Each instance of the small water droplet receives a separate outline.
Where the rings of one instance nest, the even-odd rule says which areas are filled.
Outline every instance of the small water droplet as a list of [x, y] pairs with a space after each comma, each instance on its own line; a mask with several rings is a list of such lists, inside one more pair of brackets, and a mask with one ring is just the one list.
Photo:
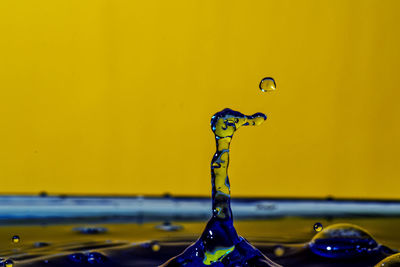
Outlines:
[[151, 247], [154, 252], [158, 252], [159, 251], [161, 247], [158, 243], [154, 243]]
[[12, 238], [12, 243], [16, 243], [15, 244], [20, 242], [20, 237], [18, 235], [14, 235]]
[[281, 246], [276, 246], [274, 250], [274, 252], [275, 256], [280, 257], [282, 257], [284, 255], [285, 251], [285, 249]]
[[276, 90], [276, 84], [274, 79], [270, 77], [267, 77], [262, 79], [259, 85], [260, 90], [264, 92], [271, 92]]
[[313, 228], [315, 232], [319, 232], [323, 230], [323, 225], [320, 223], [318, 222], [314, 224]]

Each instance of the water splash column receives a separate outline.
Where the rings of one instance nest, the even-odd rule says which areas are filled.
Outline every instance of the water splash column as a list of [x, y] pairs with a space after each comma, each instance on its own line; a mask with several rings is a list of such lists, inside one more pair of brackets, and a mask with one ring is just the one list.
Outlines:
[[266, 116], [261, 113], [257, 113], [251, 116], [246, 116], [239, 112], [228, 109], [224, 109], [213, 116], [211, 120], [211, 127], [215, 136], [216, 146], [216, 152], [212, 159], [211, 165], [212, 187], [212, 205], [213, 217], [217, 217], [221, 219], [232, 219], [232, 212], [230, 206], [230, 184], [228, 175], [229, 159], [229, 150], [234, 132], [242, 126], [251, 125], [259, 125], [266, 120]]

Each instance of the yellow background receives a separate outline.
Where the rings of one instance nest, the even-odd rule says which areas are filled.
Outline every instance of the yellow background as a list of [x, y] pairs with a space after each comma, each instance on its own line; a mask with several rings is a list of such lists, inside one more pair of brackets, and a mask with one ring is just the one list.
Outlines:
[[[212, 114], [228, 106], [244, 113], [265, 112], [269, 117], [266, 123], [256, 128], [239, 129], [232, 143], [230, 174], [233, 196], [325, 196], [367, 198], [399, 198], [400, 161], [399, 87], [400, 69], [400, 2], [395, 0], [268, 1], [204, 0], [200, 1], [66, 0], [6, 0], [0, 2], [0, 193], [33, 193], [37, 192], [87, 194], [143, 194], [210, 195], [209, 164], [215, 149], [209, 122]], [[258, 82], [267, 75], [276, 79], [279, 91], [273, 94], [263, 93], [258, 89]]]

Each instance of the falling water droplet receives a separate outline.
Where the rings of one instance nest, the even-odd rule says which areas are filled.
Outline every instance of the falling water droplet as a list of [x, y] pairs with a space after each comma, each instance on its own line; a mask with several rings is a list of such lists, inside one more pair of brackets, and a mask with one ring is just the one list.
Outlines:
[[323, 225], [320, 223], [318, 222], [314, 224], [313, 228], [315, 232], [321, 232], [323, 229]]
[[12, 243], [16, 243], [15, 244], [20, 242], [20, 237], [18, 235], [14, 235], [12, 238]]
[[276, 90], [276, 84], [274, 79], [270, 77], [267, 77], [262, 79], [259, 85], [260, 90], [264, 92], [271, 92]]

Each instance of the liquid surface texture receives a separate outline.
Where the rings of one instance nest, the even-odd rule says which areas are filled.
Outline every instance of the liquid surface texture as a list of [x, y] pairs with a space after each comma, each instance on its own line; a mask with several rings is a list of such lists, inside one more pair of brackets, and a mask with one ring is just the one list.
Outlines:
[[[157, 229], [161, 222], [148, 222], [144, 223], [132, 222], [109, 223], [100, 221], [88, 225], [84, 223], [64, 224], [61, 219], [58, 223], [34, 225], [0, 225], [0, 257], [2, 262], [18, 267], [66, 267], [97, 266], [120, 267], [150, 267], [159, 266], [182, 251], [193, 242], [204, 227], [204, 221], [185, 222], [174, 220], [171, 225], [179, 226], [181, 230], [167, 231]], [[305, 266], [310, 267], [375, 267], [380, 262], [388, 266], [398, 266], [399, 260], [398, 255], [391, 258], [384, 259], [395, 253], [400, 247], [400, 233], [398, 229], [400, 218], [317, 218], [326, 227], [322, 232], [331, 227], [339, 230], [345, 222], [362, 229], [369, 229], [371, 236], [379, 245], [372, 250], [355, 254], [351, 248], [349, 257], [341, 258], [324, 257], [313, 252], [310, 248], [310, 243], [320, 238], [327, 242], [331, 242], [331, 248], [340, 245], [340, 249], [345, 249], [346, 243], [339, 243], [337, 238], [348, 236], [348, 227], [341, 229], [339, 235], [318, 236], [313, 229], [316, 218], [304, 218], [288, 217], [286, 218], [271, 218], [264, 220], [235, 220], [235, 228], [241, 233], [265, 255], [282, 266], [289, 267]], [[353, 241], [352, 248], [366, 243], [362, 240], [370, 240], [368, 236], [362, 235]], [[98, 228], [108, 229], [105, 231], [78, 232], [74, 229], [79, 227]], [[21, 241], [16, 244], [10, 243], [10, 233], [17, 234], [21, 237]], [[384, 249], [380, 243], [389, 247], [393, 250]]]

